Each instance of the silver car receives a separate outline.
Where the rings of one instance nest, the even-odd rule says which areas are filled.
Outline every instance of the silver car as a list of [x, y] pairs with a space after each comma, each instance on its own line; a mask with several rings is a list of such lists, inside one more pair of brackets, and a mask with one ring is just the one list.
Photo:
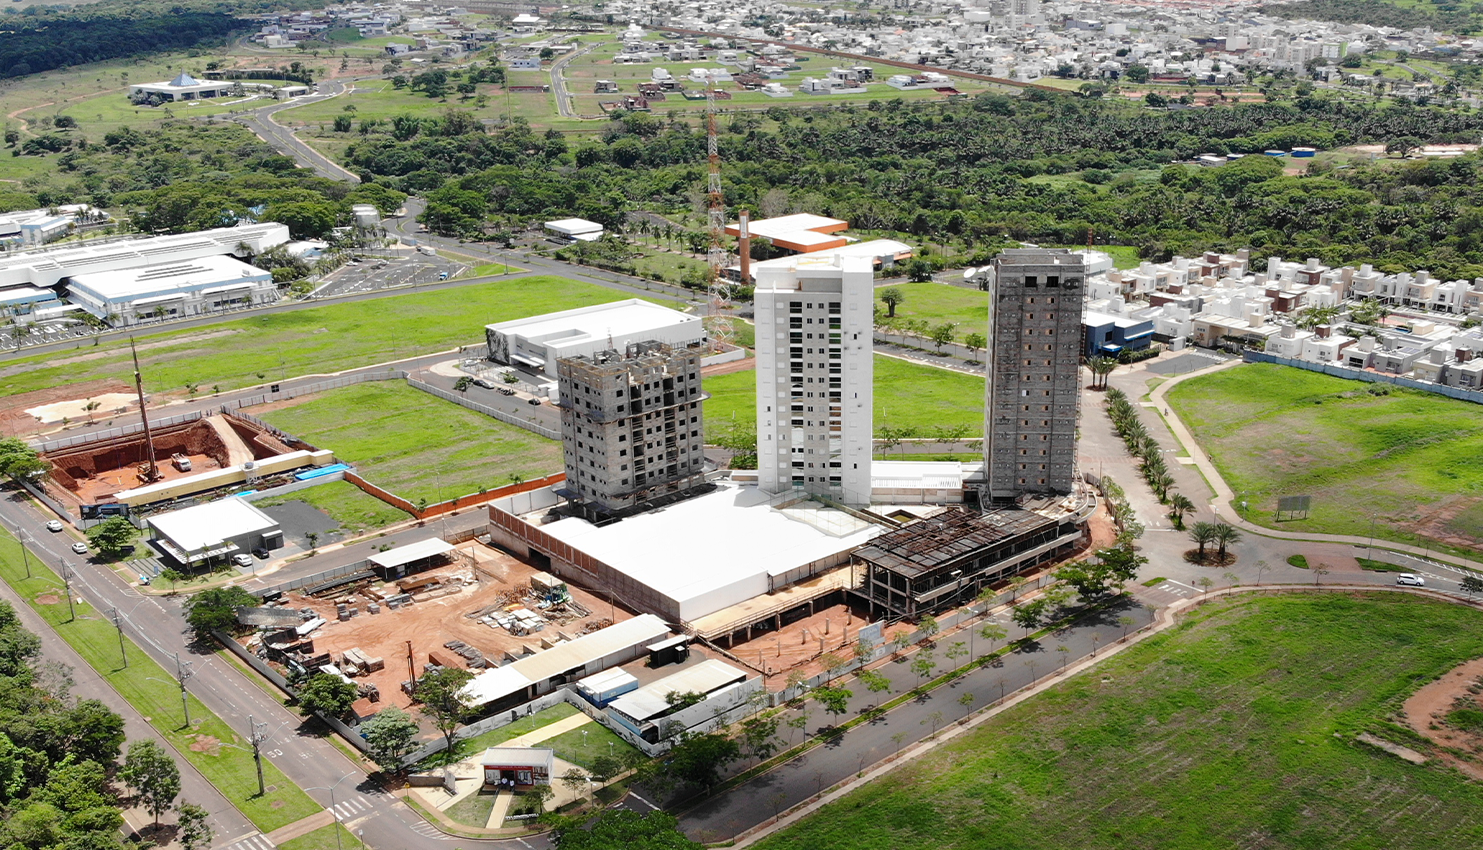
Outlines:
[[1402, 573], [1397, 575], [1396, 580], [1396, 584], [1400, 585], [1415, 586], [1425, 586], [1424, 578], [1416, 575], [1407, 573]]

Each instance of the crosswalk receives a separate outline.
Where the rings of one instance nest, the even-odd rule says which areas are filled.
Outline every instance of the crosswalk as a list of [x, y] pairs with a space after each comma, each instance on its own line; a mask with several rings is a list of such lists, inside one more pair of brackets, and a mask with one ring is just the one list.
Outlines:
[[276, 846], [263, 834], [257, 833], [227, 846], [224, 850], [275, 850]]
[[454, 836], [444, 834], [431, 824], [424, 821], [420, 821], [410, 827], [417, 834], [430, 838], [441, 840], [455, 840]]
[[331, 810], [339, 821], [343, 822], [353, 820], [373, 812], [376, 808], [375, 804], [364, 796], [359, 795], [338, 802]]

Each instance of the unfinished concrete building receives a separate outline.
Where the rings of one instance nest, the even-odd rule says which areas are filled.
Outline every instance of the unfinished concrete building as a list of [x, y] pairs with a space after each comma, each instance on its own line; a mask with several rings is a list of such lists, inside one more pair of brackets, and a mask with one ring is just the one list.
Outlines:
[[615, 513], [667, 495], [681, 493], [704, 484], [702, 401], [700, 362], [704, 350], [697, 346], [678, 349], [650, 341], [630, 344], [621, 352], [611, 350], [559, 360], [558, 374], [566, 479], [562, 494], [575, 504], [598, 514]]
[[986, 385], [984, 453], [986, 473], [985, 502], [1002, 504], [1025, 495], [1070, 493], [1076, 473], [1076, 434], [1080, 401], [1079, 361], [1082, 339], [1084, 256], [1066, 249], [1007, 249], [994, 258], [992, 268], [988, 344], [990, 361]]

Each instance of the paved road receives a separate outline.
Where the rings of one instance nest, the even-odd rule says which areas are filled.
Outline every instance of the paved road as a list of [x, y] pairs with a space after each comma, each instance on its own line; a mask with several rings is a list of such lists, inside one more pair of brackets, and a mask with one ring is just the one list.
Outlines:
[[550, 70], [551, 88], [560, 116], [568, 118], [578, 117], [572, 107], [572, 99], [566, 88], [565, 80], [562, 72], [570, 62], [608, 42], [594, 42], [553, 62]]
[[325, 177], [335, 180], [359, 183], [359, 178], [297, 138], [294, 133], [276, 122], [272, 116], [284, 110], [335, 97], [353, 89], [354, 81], [328, 80], [318, 84], [319, 89], [316, 94], [281, 102], [235, 116], [233, 120], [241, 122], [272, 147]]

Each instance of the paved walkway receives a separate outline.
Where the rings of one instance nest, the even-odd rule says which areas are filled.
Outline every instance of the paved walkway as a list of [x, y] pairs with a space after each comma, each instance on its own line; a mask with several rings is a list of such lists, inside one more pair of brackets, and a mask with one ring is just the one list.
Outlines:
[[[1349, 544], [1355, 546], [1368, 546], [1372, 540], [1363, 537], [1305, 532], [1292, 532], [1259, 526], [1245, 520], [1236, 509], [1236, 496], [1183, 422], [1173, 414], [1165, 399], [1169, 389], [1189, 379], [1244, 365], [1244, 361], [1235, 360], [1168, 379], [1153, 390], [1149, 399], [1189, 454], [1193, 465], [1199, 469], [1217, 494], [1212, 506], [1218, 517], [1223, 506], [1227, 512], [1223, 520], [1249, 533], [1283, 540]], [[1383, 541], [1383, 548], [1462, 567], [1477, 569], [1479, 563], [1458, 556], [1392, 541]]]

